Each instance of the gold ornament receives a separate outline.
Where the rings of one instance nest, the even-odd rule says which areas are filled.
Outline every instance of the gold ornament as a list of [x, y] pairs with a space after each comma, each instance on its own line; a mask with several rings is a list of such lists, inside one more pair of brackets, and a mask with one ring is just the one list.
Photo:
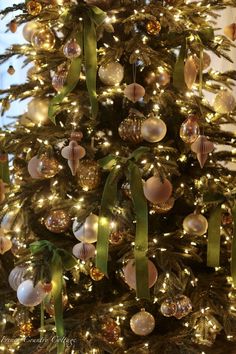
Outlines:
[[35, 21], [31, 21], [29, 22], [24, 25], [22, 33], [25, 40], [29, 42], [31, 42], [31, 38], [36, 29], [38, 29], [40, 27], [40, 23], [39, 23]]
[[145, 94], [145, 90], [144, 87], [136, 83], [132, 83], [132, 84], [126, 86], [125, 91], [124, 89], [124, 94], [126, 98], [127, 98], [134, 103], [138, 102], [141, 98], [143, 98]]
[[184, 77], [186, 85], [189, 90], [191, 90], [194, 83], [195, 83], [197, 76], [198, 70], [196, 66], [195, 61], [192, 56], [191, 56], [187, 58], [184, 67]]
[[48, 27], [46, 26], [35, 30], [32, 35], [31, 40], [31, 42], [33, 46], [36, 50], [40, 50], [51, 51], [54, 47], [56, 40], [55, 41], [55, 36], [51, 29]]
[[15, 71], [14, 67], [11, 65], [9, 66], [7, 71], [9, 75], [14, 75]]
[[62, 65], [58, 67], [56, 72], [54, 74], [52, 78], [52, 85], [55, 90], [59, 92], [60, 91], [61, 91], [65, 84], [67, 77], [68, 73], [67, 68], [63, 65]]
[[136, 335], [143, 336], [149, 335], [154, 329], [155, 327], [155, 320], [152, 314], [151, 314], [143, 309], [141, 309], [141, 311], [132, 316], [131, 320], [130, 321], [130, 325], [131, 329]]
[[60, 170], [58, 161], [56, 159], [52, 157], [52, 158], [45, 155], [42, 155], [39, 159], [39, 164], [38, 162], [37, 170], [41, 177], [46, 178], [51, 178], [55, 176], [59, 171]]
[[115, 245], [119, 245], [123, 242], [125, 234], [125, 232], [121, 231], [114, 231], [113, 233], [112, 231], [109, 237], [109, 240], [111, 244]]
[[103, 279], [104, 277], [104, 273], [101, 272], [98, 268], [94, 267], [93, 266], [90, 270], [90, 277], [95, 281], [99, 281]]
[[215, 96], [214, 100], [213, 105], [215, 112], [222, 114], [226, 114], [232, 112], [234, 109], [236, 104], [235, 99], [231, 92], [227, 90], [222, 90]]
[[27, 10], [28, 13], [33, 16], [36, 16], [40, 14], [42, 10], [42, 6], [40, 2], [32, 0], [32, 1], [27, 2], [26, 6]]
[[160, 308], [161, 313], [166, 317], [171, 317], [173, 316], [179, 319], [188, 315], [192, 310], [192, 306], [191, 301], [187, 296], [183, 295], [177, 295], [176, 297], [170, 298], [165, 299]]
[[120, 326], [111, 318], [107, 316], [104, 316], [106, 317], [102, 320], [101, 329], [102, 335], [109, 343], [113, 343], [117, 342], [120, 336], [121, 332]]
[[99, 185], [101, 181], [101, 170], [99, 165], [96, 161], [90, 160], [85, 160], [81, 161], [79, 169], [77, 174], [78, 178], [78, 183], [81, 188], [86, 191], [92, 190], [97, 188]]
[[49, 103], [49, 99], [43, 98], [45, 99], [38, 98], [34, 98], [29, 102], [27, 107], [28, 109], [27, 115], [31, 120], [32, 123], [39, 124], [45, 124], [49, 123], [48, 114]]
[[98, 75], [101, 81], [106, 85], [112, 86], [120, 84], [120, 83], [123, 79], [124, 75], [124, 68], [120, 63], [116, 62], [111, 62], [105, 65], [101, 65], [98, 71]]
[[144, 116], [139, 112], [135, 110], [131, 110], [128, 117], [121, 122], [118, 129], [119, 134], [122, 140], [130, 142], [136, 144], [140, 143], [143, 139], [142, 135], [141, 134], [141, 129], [142, 123]]
[[166, 134], [167, 130], [166, 124], [165, 124], [163, 120], [154, 116], [150, 116], [150, 117], [144, 120], [141, 127], [141, 134], [144, 140], [148, 141], [146, 142], [154, 143], [158, 142], [164, 138]]
[[224, 32], [225, 36], [232, 40], [233, 41], [235, 41], [236, 37], [236, 23], [233, 23], [229, 25], [224, 28]]
[[77, 141], [71, 140], [73, 141], [70, 141], [69, 145], [63, 148], [61, 152], [62, 157], [63, 157], [68, 160], [68, 164], [72, 174], [74, 177], [76, 174], [76, 172], [79, 166], [79, 161], [84, 157], [86, 153], [85, 149], [76, 142]]
[[25, 336], [27, 337], [31, 335], [33, 328], [33, 326], [30, 320], [28, 320], [28, 321], [24, 323], [20, 323], [19, 326], [20, 331], [20, 335]]
[[196, 153], [197, 157], [198, 160], [201, 168], [203, 168], [207, 160], [208, 156], [208, 154], [212, 152], [214, 149], [214, 145], [210, 140], [209, 142], [208, 138], [202, 135], [199, 135], [199, 136], [195, 142], [191, 145], [191, 150]]
[[147, 22], [146, 27], [147, 33], [151, 35], [158, 35], [161, 30], [161, 25], [159, 21], [153, 21], [151, 20]]
[[173, 208], [175, 200], [173, 197], [171, 197], [165, 202], [156, 204], [152, 204], [151, 206], [151, 210], [156, 213], [159, 214], [164, 214], [171, 210]]
[[208, 228], [208, 222], [206, 218], [203, 215], [195, 213], [192, 213], [185, 217], [185, 218], [183, 222], [183, 229], [184, 229], [186, 233], [197, 236], [201, 236], [205, 234]]
[[17, 22], [14, 20], [12, 20], [9, 24], [9, 28], [12, 33], [15, 33], [17, 30], [17, 26], [18, 28]]
[[165, 86], [170, 83], [170, 74], [166, 71], [162, 71], [164, 72], [161, 72], [156, 75], [156, 79], [157, 83], [161, 86]]
[[68, 213], [64, 210], [53, 210], [55, 211], [50, 211], [44, 222], [45, 225], [48, 230], [54, 233], [62, 233], [67, 231], [70, 226], [71, 222], [71, 219]]
[[12, 244], [11, 240], [4, 236], [3, 232], [1, 230], [0, 235], [0, 254], [2, 255], [11, 249], [12, 245]]

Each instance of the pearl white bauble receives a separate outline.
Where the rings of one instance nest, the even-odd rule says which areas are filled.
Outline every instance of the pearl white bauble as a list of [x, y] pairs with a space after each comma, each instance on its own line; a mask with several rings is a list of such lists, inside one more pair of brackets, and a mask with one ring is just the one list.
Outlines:
[[185, 231], [189, 234], [199, 236], [201, 236], [206, 233], [206, 232], [208, 228], [208, 222], [206, 218], [203, 215], [195, 213], [192, 213], [185, 217], [185, 218], [183, 222], [183, 227]]
[[158, 118], [152, 117], [149, 118], [143, 121], [141, 128], [141, 134], [144, 140], [145, 140], [151, 143], [155, 143], [158, 142], [163, 139], [166, 134], [167, 130], [166, 123], [165, 125], [164, 121]]
[[34, 287], [33, 281], [31, 280], [24, 280], [19, 286], [17, 290], [17, 297], [19, 301], [22, 305], [30, 307], [33, 306], [40, 304], [46, 295], [45, 291], [44, 291], [41, 283], [39, 283]]
[[49, 100], [45, 98], [46, 99], [37, 98], [33, 98], [28, 104], [28, 109], [27, 116], [36, 124], [40, 123], [43, 124], [48, 123], [48, 114]]
[[223, 90], [219, 92], [215, 97], [213, 105], [214, 109], [217, 113], [224, 114], [228, 113], [234, 110], [236, 104], [234, 96], [227, 90]]
[[123, 80], [124, 74], [124, 69], [122, 65], [120, 63], [116, 62], [111, 62], [107, 64], [99, 67], [98, 73], [100, 80], [106, 85], [115, 86], [113, 85], [121, 84], [119, 83]]
[[144, 194], [147, 200], [154, 204], [163, 203], [167, 202], [167, 201], [171, 196], [173, 188], [171, 183], [167, 178], [159, 179], [161, 178], [157, 176], [153, 176], [146, 180], [146, 181], [143, 186]]
[[88, 243], [93, 243], [97, 241], [98, 229], [98, 216], [94, 214], [90, 214], [86, 219], [83, 225], [78, 228], [78, 224], [77, 220], [74, 221], [73, 226], [73, 232], [76, 238], [80, 241]]
[[9, 285], [10, 285], [12, 289], [16, 291], [21, 283], [24, 281], [24, 277], [27, 271], [27, 268], [24, 266], [15, 266], [17, 267], [13, 268], [9, 275], [8, 279]]
[[24, 25], [22, 33], [25, 40], [29, 42], [31, 42], [31, 38], [34, 32], [39, 28], [40, 24], [34, 21], [31, 21], [29, 22]]
[[155, 320], [153, 316], [148, 312], [144, 311], [146, 310], [141, 310], [141, 311], [132, 316], [131, 320], [130, 321], [130, 326], [132, 330], [136, 335], [143, 336], [149, 335], [154, 329], [155, 327]]

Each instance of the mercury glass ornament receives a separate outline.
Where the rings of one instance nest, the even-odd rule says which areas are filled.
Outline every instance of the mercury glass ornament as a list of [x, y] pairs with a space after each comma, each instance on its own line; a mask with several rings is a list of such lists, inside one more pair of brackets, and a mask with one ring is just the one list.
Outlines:
[[100, 184], [101, 180], [101, 169], [99, 165], [96, 161], [90, 160], [84, 160], [80, 162], [80, 165], [77, 173], [78, 179], [78, 183], [81, 188], [86, 191], [92, 190], [97, 188]]
[[85, 243], [81, 242], [81, 243], [76, 244], [73, 248], [72, 252], [75, 257], [83, 261], [87, 261], [89, 259], [94, 257], [95, 256], [95, 252], [96, 250], [94, 245], [90, 243]]
[[[136, 260], [132, 259], [130, 260], [129, 260], [125, 267], [123, 269], [124, 277], [125, 281], [129, 286], [130, 288], [135, 289], [136, 289], [136, 274], [135, 261]], [[158, 277], [158, 273], [156, 267], [152, 261], [148, 260], [148, 285], [150, 289], [156, 282]]]
[[45, 178], [51, 178], [53, 177], [58, 173], [60, 169], [59, 167], [59, 163], [55, 158], [46, 156], [47, 155], [42, 155], [39, 159], [39, 163], [37, 169], [37, 170], [42, 177]]
[[90, 277], [95, 281], [99, 281], [103, 279], [104, 277], [104, 273], [101, 272], [98, 268], [94, 267], [93, 266], [90, 270]]
[[176, 302], [177, 307], [176, 308], [176, 312], [174, 316], [175, 317], [178, 319], [180, 319], [183, 317], [187, 316], [192, 310], [192, 305], [191, 301], [187, 296], [183, 295], [177, 295], [174, 299]]
[[42, 10], [42, 6], [40, 2], [33, 0], [32, 1], [28, 1], [26, 4], [26, 8], [28, 13], [33, 16], [36, 16], [40, 14]]
[[145, 90], [144, 87], [136, 83], [132, 83], [132, 84], [126, 86], [125, 91], [124, 89], [124, 94], [126, 98], [127, 98], [134, 103], [138, 102], [141, 98], [143, 98], [145, 94]]
[[222, 114], [226, 114], [231, 112], [235, 109], [235, 105], [236, 105], [235, 99], [231, 92], [230, 92], [227, 90], [221, 90], [215, 97], [213, 104], [213, 105], [215, 112]]
[[140, 143], [143, 139], [141, 132], [141, 128], [143, 120], [143, 116], [140, 116], [142, 117], [136, 115], [135, 112], [131, 112], [127, 118], [123, 120], [119, 126], [118, 131], [120, 136], [122, 140], [130, 142], [134, 144], [136, 144]]
[[121, 332], [120, 326], [111, 318], [107, 316], [104, 316], [106, 317], [102, 320], [101, 329], [101, 333], [103, 337], [104, 338], [110, 343], [114, 343], [118, 341], [120, 336]]
[[155, 21], [151, 20], [147, 22], [146, 26], [146, 30], [148, 34], [153, 35], [158, 35], [161, 30], [161, 25], [159, 21]]
[[123, 79], [124, 75], [124, 69], [122, 65], [120, 63], [116, 62], [110, 62], [110, 63], [103, 65], [101, 65], [98, 71], [98, 75], [101, 81], [106, 85], [112, 86], [120, 84]]
[[45, 98], [34, 98], [28, 103], [27, 107], [28, 111], [27, 110], [27, 115], [31, 120], [33, 123], [38, 124], [45, 124], [49, 123], [48, 117], [49, 99]]
[[29, 42], [31, 42], [31, 39], [34, 32], [39, 28], [40, 25], [41, 24], [35, 21], [31, 21], [29, 22], [24, 25], [22, 33], [25, 40]]
[[143, 309], [142, 310], [131, 317], [130, 324], [131, 330], [137, 335], [142, 336], [146, 336], [148, 335], [154, 330], [155, 326], [155, 320], [153, 316], [148, 312]]
[[233, 41], [235, 41], [236, 37], [236, 23], [233, 23], [224, 27], [224, 35]]
[[89, 243], [93, 243], [97, 241], [98, 229], [98, 216], [94, 214], [90, 214], [82, 225], [78, 223], [79, 222], [75, 219], [73, 223], [73, 232], [75, 236], [79, 241]]
[[2, 235], [2, 234], [1, 232], [0, 241], [0, 254], [2, 255], [11, 249], [12, 245], [12, 243], [10, 239]]
[[164, 121], [159, 118], [155, 117], [152, 116], [152, 117], [145, 119], [142, 124], [141, 129], [141, 134], [144, 140], [145, 140], [151, 143], [155, 143], [158, 142], [164, 138], [166, 134], [167, 130], [166, 123], [165, 125]]
[[199, 126], [197, 122], [197, 117], [192, 115], [191, 115], [181, 124], [180, 131], [180, 138], [186, 143], [190, 144], [194, 142], [198, 137], [200, 134], [200, 130]]
[[63, 48], [63, 52], [66, 58], [71, 59], [73, 59], [79, 57], [81, 54], [81, 48], [80, 46], [77, 42], [75, 38], [70, 38], [66, 43]]
[[71, 219], [69, 215], [65, 210], [59, 210], [61, 209], [57, 210], [54, 210], [49, 212], [48, 216], [46, 218], [44, 223], [47, 229], [52, 232], [55, 233], [62, 233], [67, 231], [70, 226], [71, 222]]
[[37, 284], [34, 288], [34, 284], [32, 280], [24, 280], [19, 286], [17, 290], [17, 297], [20, 303], [25, 306], [29, 306], [30, 307], [39, 305], [43, 300], [46, 295], [46, 294], [43, 289], [41, 283], [37, 283]]
[[31, 38], [31, 42], [33, 46], [36, 50], [40, 50], [51, 51], [54, 47], [56, 40], [55, 41], [55, 36], [51, 29], [48, 27], [46, 26], [35, 30]]
[[173, 197], [170, 197], [166, 202], [154, 204], [151, 204], [151, 210], [156, 213], [159, 214], [164, 214], [171, 210], [173, 208], [175, 200]]
[[170, 317], [175, 316], [177, 309], [177, 305], [174, 299], [172, 298], [168, 298], [164, 300], [161, 305], [160, 310], [163, 316], [168, 317]]
[[186, 233], [196, 236], [201, 236], [205, 234], [208, 228], [208, 222], [206, 218], [203, 215], [195, 213], [192, 213], [185, 217], [185, 218], [183, 222], [183, 228]]
[[166, 178], [161, 179], [159, 176], [151, 176], [144, 184], [144, 188], [143, 186], [145, 196], [150, 202], [154, 204], [163, 203], [167, 202], [168, 200], [171, 196], [173, 188], [171, 182]]

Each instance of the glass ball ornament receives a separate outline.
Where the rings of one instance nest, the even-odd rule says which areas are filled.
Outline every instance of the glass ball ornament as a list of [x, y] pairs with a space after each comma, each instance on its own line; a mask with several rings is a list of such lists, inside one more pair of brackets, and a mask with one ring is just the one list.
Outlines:
[[19, 286], [17, 290], [17, 297], [20, 303], [25, 306], [29, 306], [30, 307], [39, 305], [43, 300], [46, 295], [44, 291], [41, 283], [37, 283], [35, 287], [33, 281], [28, 279], [28, 280], [23, 281]]
[[27, 23], [26, 23], [23, 28], [22, 32], [23, 36], [26, 41], [31, 42], [31, 39], [33, 34], [40, 26], [41, 25], [37, 22], [35, 21], [31, 21]]
[[102, 337], [106, 339], [109, 343], [114, 343], [118, 341], [120, 336], [121, 332], [120, 326], [115, 322], [115, 320], [107, 316], [104, 316], [106, 317], [102, 320], [101, 327], [101, 331]]
[[84, 160], [80, 162], [79, 168], [77, 174], [78, 179], [78, 183], [81, 188], [86, 191], [88, 191], [96, 189], [100, 185], [101, 179], [101, 170], [100, 166], [96, 161], [90, 160]]
[[92, 280], [97, 281], [99, 281], [103, 279], [104, 277], [104, 273], [103, 273], [96, 267], [92, 267], [90, 270], [90, 278], [91, 276]]
[[184, 142], [188, 144], [192, 144], [198, 137], [200, 134], [200, 130], [199, 126], [197, 122], [197, 119], [194, 115], [190, 116], [181, 124], [180, 131], [180, 137]]
[[141, 127], [141, 134], [144, 140], [148, 141], [146, 142], [154, 143], [158, 142], [164, 138], [166, 134], [167, 130], [166, 123], [165, 125], [164, 121], [159, 118], [154, 117], [150, 117], [150, 118], [144, 120]]
[[176, 312], [174, 316], [175, 317], [178, 319], [180, 319], [188, 315], [192, 310], [192, 305], [191, 301], [187, 296], [183, 295], [177, 295], [174, 299], [176, 303]]
[[151, 210], [156, 213], [159, 214], [164, 214], [168, 212], [173, 208], [175, 201], [176, 200], [172, 197], [166, 201], [166, 202], [154, 204], [151, 204]]
[[46, 26], [41, 28], [36, 29], [32, 35], [31, 39], [31, 43], [36, 50], [40, 50], [51, 51], [54, 47], [56, 40], [55, 41], [55, 36], [53, 32], [49, 27]]
[[235, 108], [236, 103], [235, 100], [235, 99], [231, 92], [227, 90], [221, 90], [215, 97], [214, 99], [213, 106], [216, 113], [225, 114], [232, 112]]
[[143, 117], [138, 116], [134, 113], [136, 112], [131, 112], [127, 118], [122, 121], [118, 128], [118, 133], [122, 140], [135, 144], [136, 144], [140, 143], [143, 139], [141, 132], [141, 128], [143, 120]]
[[57, 73], [56, 71], [52, 77], [52, 85], [55, 90], [59, 92], [62, 90], [65, 84], [67, 77], [68, 73], [66, 69], [62, 69], [58, 68]]
[[161, 25], [159, 21], [157, 21], [149, 20], [146, 25], [146, 30], [148, 34], [153, 35], [158, 35], [160, 33], [161, 29]]
[[73, 223], [73, 227], [72, 227], [74, 235], [79, 241], [89, 243], [93, 243], [97, 241], [98, 229], [98, 216], [94, 214], [90, 214], [82, 225], [75, 219]]
[[171, 196], [173, 188], [171, 182], [166, 178], [161, 179], [159, 176], [153, 176], [146, 180], [146, 181], [143, 186], [144, 194], [147, 200], [154, 204], [163, 203], [167, 202], [168, 200]]
[[[130, 288], [135, 289], [136, 289], [136, 274], [135, 261], [134, 259], [130, 259], [123, 269], [124, 278], [126, 283], [128, 284]], [[150, 289], [156, 282], [158, 277], [158, 273], [156, 267], [152, 261], [148, 260], [148, 285]]]
[[116, 62], [110, 62], [110, 63], [103, 65], [100, 66], [98, 71], [98, 75], [101, 81], [106, 85], [112, 86], [120, 84], [123, 79], [124, 75], [124, 69], [123, 67], [120, 63]]
[[170, 317], [175, 316], [177, 309], [177, 305], [173, 298], [166, 298], [162, 303], [160, 308], [160, 312], [161, 312], [163, 316], [168, 317]]
[[28, 1], [26, 5], [27, 12], [31, 15], [34, 16], [36, 16], [40, 14], [42, 10], [42, 6], [40, 2], [33, 0], [32, 1]]
[[48, 114], [49, 103], [49, 99], [43, 98], [34, 98], [28, 103], [27, 108], [27, 115], [31, 120], [33, 123], [38, 124], [45, 124], [49, 123]]
[[21, 283], [25, 280], [25, 276], [27, 272], [27, 267], [20, 265], [21, 266], [17, 266], [12, 269], [9, 275], [8, 280], [10, 286], [13, 290], [17, 291], [18, 288]]
[[185, 218], [183, 222], [183, 228], [186, 233], [196, 236], [201, 236], [205, 234], [208, 228], [208, 222], [206, 218], [203, 215], [195, 213], [192, 213], [185, 217]]
[[79, 44], [77, 42], [75, 38], [70, 38], [65, 44], [63, 48], [63, 52], [66, 58], [70, 59], [74, 59], [80, 56], [81, 54], [81, 48]]
[[134, 103], [138, 102], [141, 98], [143, 98], [145, 94], [145, 90], [144, 87], [136, 83], [132, 83], [132, 84], [126, 86], [126, 87], [124, 90], [124, 96], [128, 99]]
[[52, 232], [55, 233], [62, 233], [67, 231], [70, 226], [71, 222], [71, 219], [69, 215], [65, 210], [59, 209], [60, 210], [56, 210], [50, 211], [48, 215], [45, 219], [44, 223], [47, 229]]
[[42, 155], [39, 160], [37, 170], [42, 177], [45, 178], [51, 178], [55, 176], [58, 173], [60, 169], [59, 167], [59, 163], [55, 158], [46, 156], [47, 155]]
[[85, 243], [81, 242], [81, 243], [76, 244], [73, 248], [72, 252], [75, 257], [83, 261], [86, 261], [95, 256], [96, 249], [94, 245], [90, 243]]
[[154, 330], [155, 326], [155, 320], [152, 314], [151, 314], [143, 309], [142, 310], [131, 317], [130, 322], [130, 326], [132, 331], [137, 335], [142, 336], [146, 336], [148, 335]]

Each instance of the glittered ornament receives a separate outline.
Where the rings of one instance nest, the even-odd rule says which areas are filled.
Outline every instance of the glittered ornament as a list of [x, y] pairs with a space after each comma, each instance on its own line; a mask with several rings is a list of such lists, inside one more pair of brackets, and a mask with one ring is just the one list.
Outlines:
[[66, 43], [63, 48], [63, 52], [66, 58], [71, 59], [73, 59], [79, 57], [81, 54], [81, 48], [80, 46], [77, 42], [75, 38], [70, 38]]
[[73, 176], [75, 176], [78, 168], [80, 159], [82, 159], [86, 154], [86, 150], [74, 140], [71, 140], [68, 146], [64, 147], [61, 151], [61, 156], [68, 160], [68, 164], [70, 169]]
[[79, 168], [77, 172], [78, 182], [79, 186], [84, 190], [87, 191], [95, 189], [100, 185], [101, 179], [101, 170], [100, 166], [96, 161], [90, 160], [82, 160], [80, 164]]
[[236, 23], [233, 23], [224, 27], [224, 33], [226, 37], [227, 37], [233, 41], [235, 41], [236, 37]]
[[186, 233], [197, 236], [201, 236], [205, 234], [208, 228], [208, 224], [207, 220], [203, 215], [195, 213], [192, 213], [185, 217], [185, 218], [183, 222], [183, 228]]
[[176, 312], [174, 316], [175, 317], [178, 319], [180, 319], [188, 315], [192, 310], [192, 305], [191, 301], [187, 296], [183, 295], [177, 295], [174, 299], [176, 303], [177, 307], [176, 308]]
[[65, 210], [59, 210], [61, 209], [57, 210], [50, 211], [44, 222], [45, 225], [48, 230], [54, 233], [62, 233], [67, 231], [70, 226], [71, 220], [70, 216], [69, 215]]
[[34, 288], [34, 284], [32, 280], [24, 280], [19, 286], [17, 290], [17, 297], [19, 301], [22, 305], [31, 307], [32, 306], [36, 306], [40, 304], [43, 300], [46, 294], [43, 289], [41, 283], [37, 283], [35, 287]]
[[73, 248], [72, 252], [75, 257], [83, 261], [87, 261], [89, 259], [94, 257], [96, 249], [94, 245], [90, 243], [85, 243], [81, 242], [81, 243], [76, 244]]
[[151, 210], [156, 213], [159, 214], [164, 214], [171, 210], [173, 208], [175, 200], [173, 197], [171, 197], [165, 202], [154, 204], [151, 205]]
[[20, 323], [19, 326], [20, 331], [20, 335], [27, 337], [28, 337], [32, 334], [33, 326], [32, 322], [29, 320], [26, 322]]
[[11, 65], [9, 66], [7, 71], [9, 75], [14, 75], [15, 71], [14, 67]]
[[175, 316], [177, 309], [177, 305], [173, 298], [166, 298], [162, 303], [160, 308], [160, 312], [161, 312], [163, 316], [168, 317], [170, 317]]
[[[118, 130], [119, 134], [122, 140], [130, 142], [136, 144], [140, 143], [143, 139], [143, 138], [141, 134], [141, 128], [144, 117], [143, 116], [140, 112], [134, 110], [130, 112], [129, 116], [120, 123]], [[138, 112], [139, 114], [135, 113]]]
[[109, 237], [109, 240], [112, 245], [119, 245], [124, 241], [124, 237], [125, 233], [122, 231], [115, 231], [111, 232], [111, 233]]
[[45, 124], [49, 122], [48, 117], [49, 100], [48, 99], [34, 98], [28, 104], [27, 109], [28, 107], [27, 115], [31, 120], [33, 123], [38, 124]]
[[141, 134], [144, 140], [145, 140], [151, 143], [155, 143], [158, 142], [164, 138], [166, 134], [167, 130], [166, 125], [163, 120], [153, 116], [149, 118], [144, 120], [141, 127]]
[[79, 241], [89, 243], [93, 243], [97, 241], [98, 229], [98, 216], [94, 214], [90, 214], [86, 219], [84, 223], [80, 226], [80, 225], [77, 220], [74, 220], [73, 225], [73, 232], [75, 236]]
[[111, 318], [107, 316], [104, 316], [106, 317], [102, 320], [101, 327], [101, 331], [102, 337], [106, 339], [109, 343], [114, 343], [118, 341], [120, 336], [121, 332], [120, 326]]
[[134, 103], [138, 102], [141, 98], [143, 98], [145, 94], [145, 90], [144, 87], [136, 83], [132, 83], [132, 84], [126, 86], [125, 91], [124, 89], [124, 94], [126, 98], [127, 98]]
[[98, 71], [98, 75], [101, 81], [106, 85], [112, 86], [120, 84], [123, 79], [124, 75], [124, 70], [123, 66], [119, 63], [117, 62], [110, 62], [110, 63], [103, 65], [101, 65]]
[[167, 202], [167, 201], [171, 196], [173, 188], [171, 182], [166, 178], [161, 179], [160, 177], [156, 176], [151, 176], [144, 184], [144, 194], [147, 199], [148, 200], [152, 203], [155, 204]]
[[29, 22], [24, 25], [22, 33], [25, 40], [29, 42], [31, 42], [31, 39], [33, 34], [40, 26], [39, 22], [31, 21]]
[[137, 335], [142, 336], [146, 336], [148, 335], [154, 330], [155, 326], [155, 320], [153, 316], [148, 312], [143, 309], [142, 310], [131, 317], [130, 322], [130, 326], [132, 331]]
[[195, 142], [191, 144], [191, 150], [196, 153], [197, 157], [198, 160], [201, 168], [203, 168], [207, 160], [208, 156], [208, 154], [212, 152], [214, 149], [214, 144], [210, 141], [209, 141], [207, 137], [202, 135], [199, 135]]
[[180, 133], [179, 133], [182, 140], [186, 143], [191, 144], [197, 139], [200, 134], [200, 130], [199, 126], [197, 122], [197, 117], [193, 115], [190, 115], [181, 125], [180, 129]]
[[17, 26], [18, 28], [17, 22], [14, 20], [12, 20], [9, 24], [9, 30], [13, 33], [15, 33], [17, 30]]
[[191, 56], [186, 59], [184, 67], [184, 77], [185, 83], [188, 89], [192, 89], [192, 87], [196, 80], [197, 76], [198, 70], [196, 66], [195, 62], [192, 56]]
[[17, 266], [11, 270], [11, 271], [8, 278], [9, 285], [10, 285], [12, 289], [16, 291], [21, 283], [25, 280], [25, 276], [27, 272], [27, 267], [20, 265], [21, 266]]
[[214, 99], [213, 106], [216, 113], [225, 114], [232, 112], [234, 109], [236, 104], [235, 99], [231, 92], [230, 92], [227, 90], [221, 90], [215, 97]]
[[40, 14], [42, 10], [42, 6], [40, 2], [32, 0], [33, 1], [28, 1], [26, 5], [27, 12], [31, 15], [34, 16], [36, 16]]
[[161, 30], [161, 25], [159, 21], [155, 21], [151, 20], [147, 22], [146, 26], [146, 30], [148, 34], [153, 35], [158, 35]]
[[104, 273], [101, 272], [98, 268], [94, 267], [93, 266], [90, 270], [90, 277], [95, 281], [99, 281], [103, 279], [104, 277]]
[[[136, 273], [135, 262], [132, 258], [131, 260], [129, 260], [125, 267], [123, 269], [124, 277], [125, 281], [129, 286], [130, 288], [135, 289], [136, 289]], [[152, 261], [148, 260], [148, 287], [151, 288], [156, 282], [158, 277], [158, 273], [156, 267]]]
[[37, 29], [36, 29], [32, 35], [31, 39], [31, 43], [36, 50], [40, 50], [51, 51], [54, 47], [56, 40], [55, 41], [55, 36], [51, 29], [49, 27], [45, 26], [44, 27]]
[[0, 235], [1, 235], [0, 238], [0, 254], [2, 255], [11, 249], [12, 245], [12, 243], [10, 239], [4, 236], [3, 237], [3, 232], [1, 232]]
[[53, 157], [49, 157], [46, 155], [41, 155], [39, 159], [39, 163], [37, 169], [40, 175], [44, 178], [51, 178], [55, 176], [59, 171], [60, 170], [59, 166], [59, 162], [54, 158]]
[[53, 88], [57, 91], [60, 92], [64, 86], [67, 78], [68, 73], [65, 67], [64, 66], [62, 67], [58, 67], [57, 70], [52, 77], [52, 84]]

